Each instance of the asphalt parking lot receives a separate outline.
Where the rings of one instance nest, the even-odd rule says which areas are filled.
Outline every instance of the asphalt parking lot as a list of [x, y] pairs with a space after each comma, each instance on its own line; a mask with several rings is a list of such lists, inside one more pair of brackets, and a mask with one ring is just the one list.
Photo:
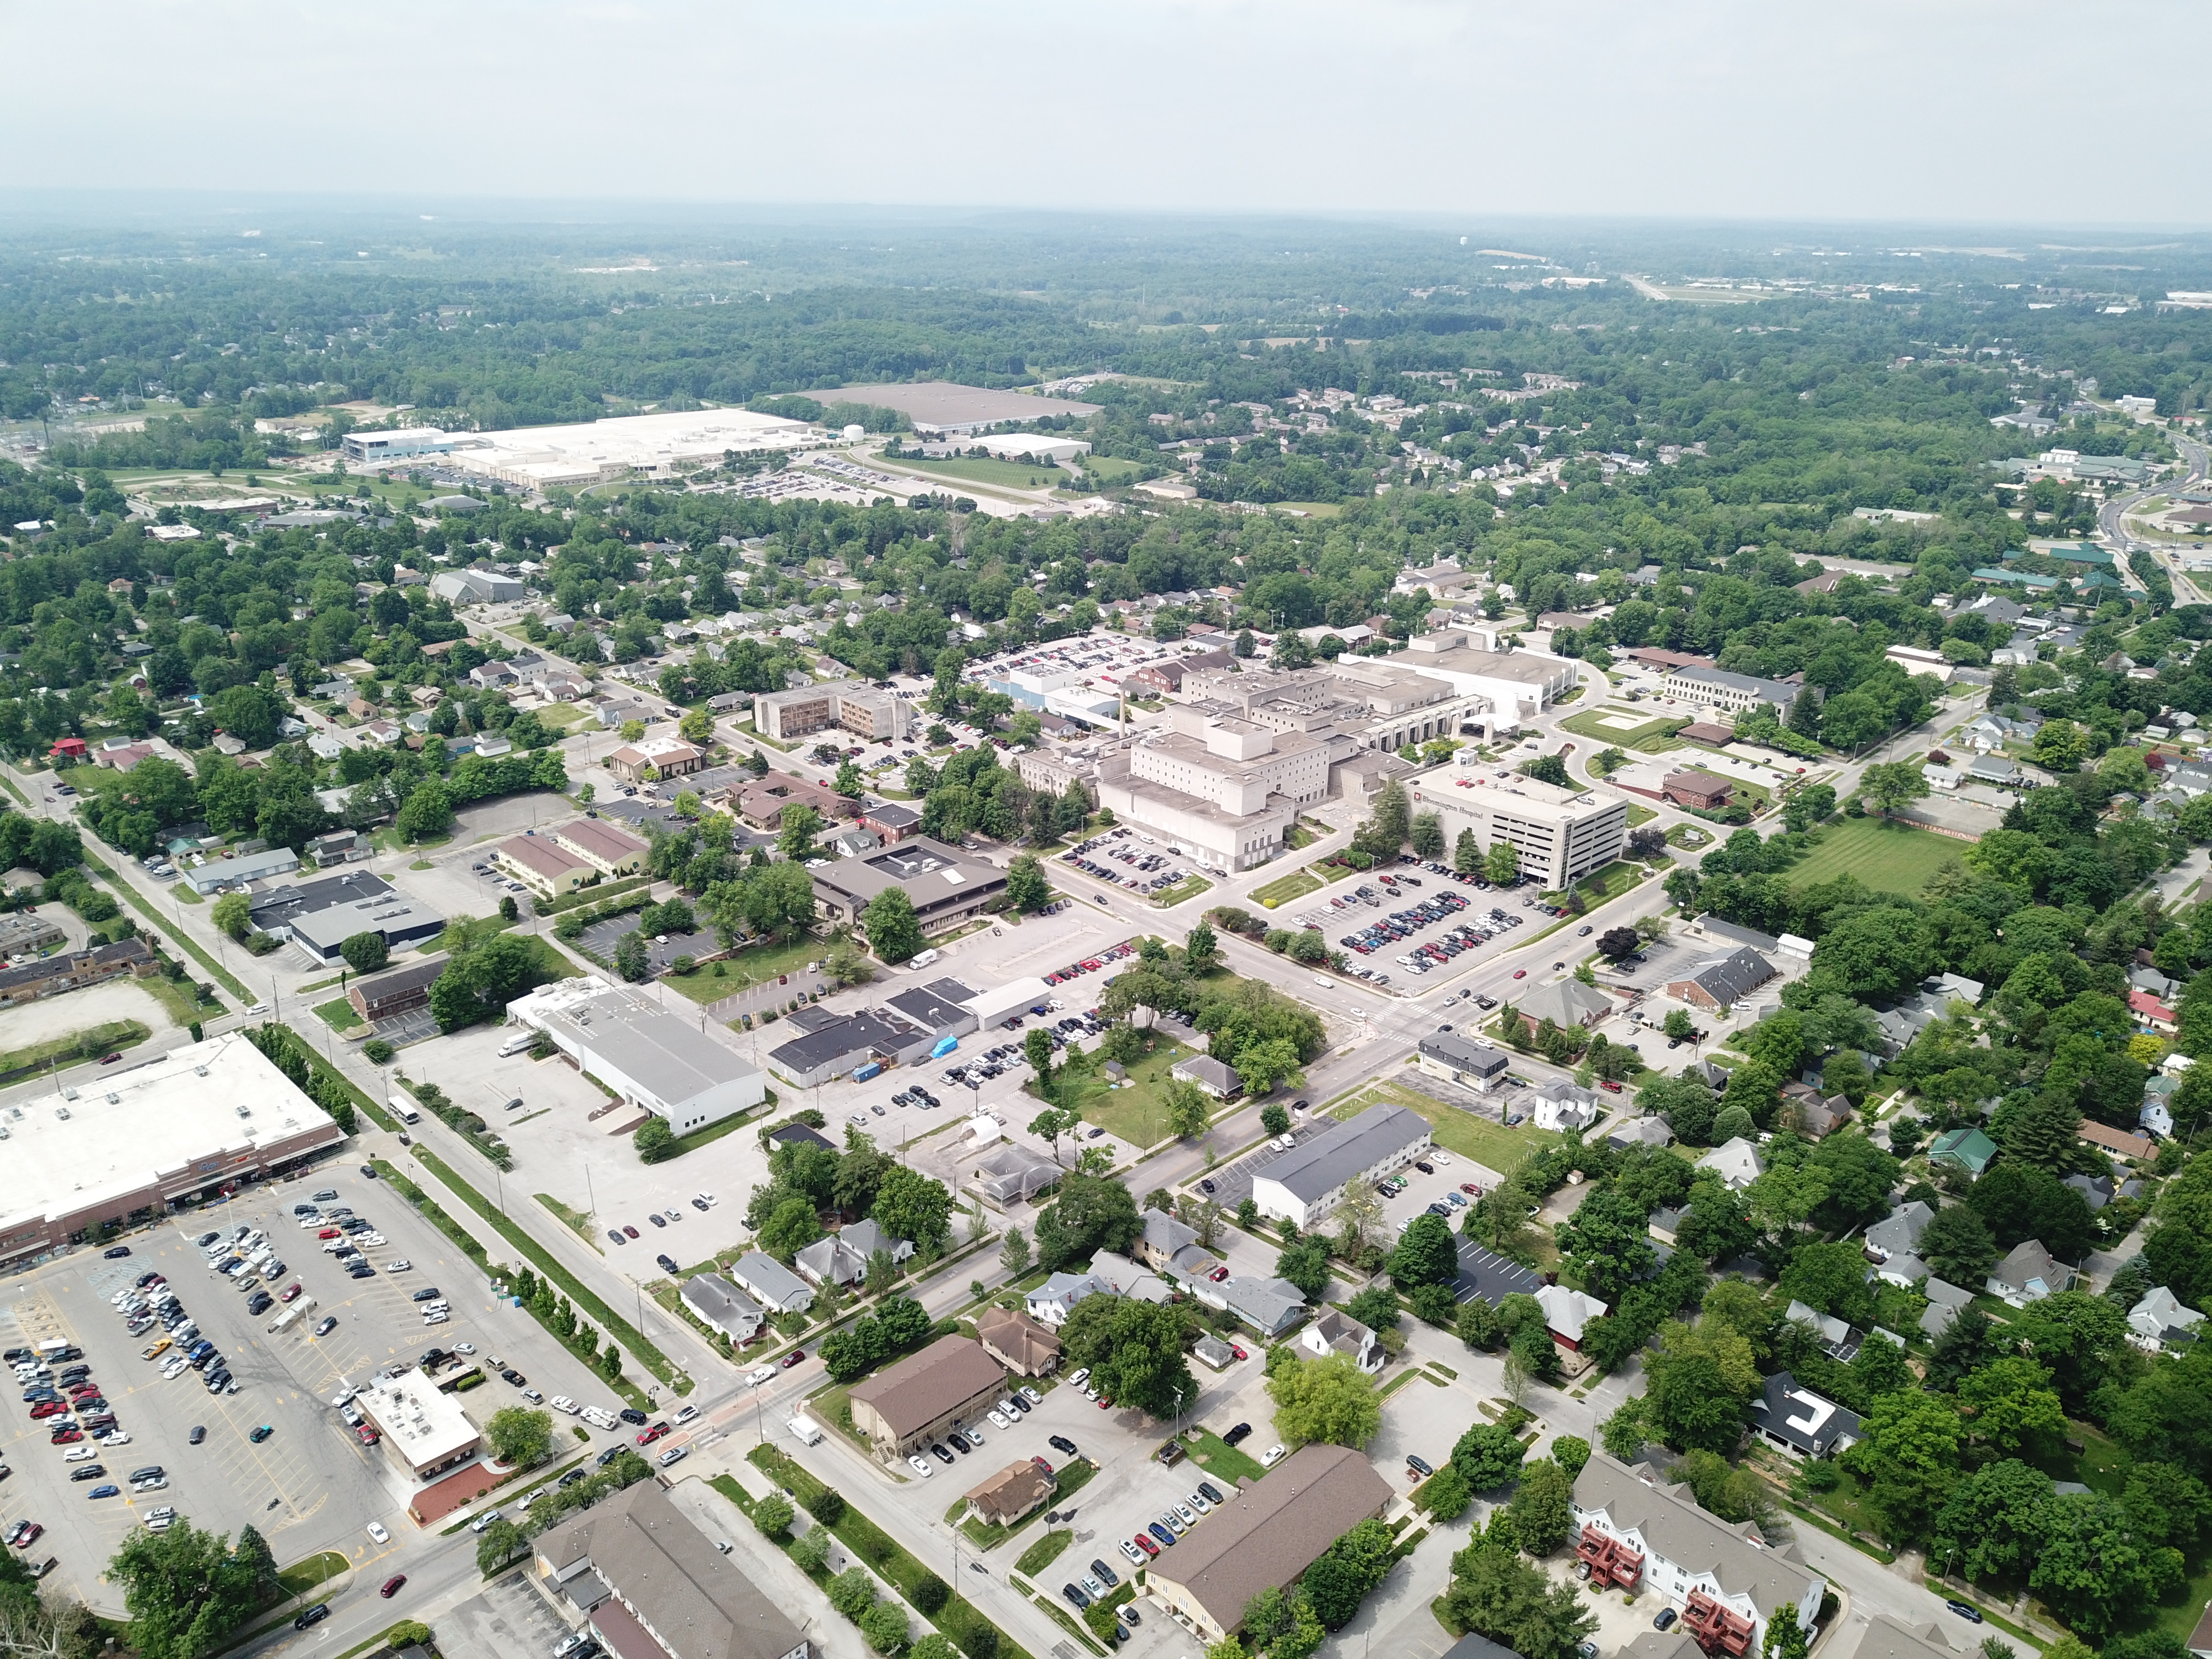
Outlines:
[[450, 1659], [512, 1659], [518, 1655], [549, 1655], [569, 1628], [531, 1583], [526, 1572], [518, 1569], [486, 1585], [483, 1591], [438, 1617], [440, 1650]]
[[[47, 1528], [36, 1553], [58, 1556], [57, 1586], [109, 1611], [97, 1574], [123, 1539], [152, 1507], [170, 1505], [202, 1527], [233, 1533], [248, 1522], [262, 1529], [281, 1564], [335, 1547], [359, 1565], [383, 1552], [363, 1530], [374, 1519], [401, 1539], [414, 1485], [392, 1467], [382, 1449], [361, 1446], [327, 1402], [343, 1386], [358, 1386], [380, 1365], [414, 1362], [427, 1347], [469, 1341], [517, 1367], [538, 1390], [615, 1409], [623, 1403], [524, 1312], [493, 1300], [484, 1275], [381, 1182], [363, 1179], [351, 1165], [328, 1165], [287, 1182], [250, 1188], [231, 1202], [176, 1216], [127, 1240], [133, 1255], [113, 1261], [87, 1249], [8, 1282], [0, 1295], [0, 1348], [58, 1337], [80, 1346], [130, 1443], [97, 1455], [124, 1496], [92, 1501], [88, 1493], [102, 1481], [70, 1483], [63, 1452], [18, 1402], [0, 1434], [0, 1455], [14, 1472], [0, 1486], [0, 1529], [27, 1518]], [[140, 1357], [161, 1328], [133, 1338], [109, 1297], [149, 1270], [163, 1273], [193, 1321], [227, 1358], [239, 1391], [210, 1397], [197, 1370], [163, 1378], [167, 1353], [151, 1363]], [[246, 1293], [212, 1270], [193, 1241], [247, 1223], [266, 1231], [289, 1268], [272, 1288], [299, 1282], [318, 1305], [287, 1332], [268, 1333], [276, 1308], [249, 1316]], [[408, 1259], [410, 1270], [352, 1280], [294, 1219], [290, 1206], [331, 1189], [389, 1240], [362, 1252], [374, 1265]], [[463, 1399], [476, 1420], [516, 1400], [516, 1389], [495, 1376]], [[410, 1292], [434, 1285], [453, 1305], [448, 1323], [426, 1328]], [[141, 1495], [127, 1489], [131, 1471], [155, 1463], [168, 1472], [168, 1489]], [[311, 1334], [326, 1315], [339, 1322], [325, 1337]], [[595, 1444], [615, 1444], [618, 1434], [589, 1430]], [[262, 1423], [276, 1431], [257, 1445], [248, 1437]], [[201, 1446], [188, 1443], [193, 1425], [208, 1431]]]

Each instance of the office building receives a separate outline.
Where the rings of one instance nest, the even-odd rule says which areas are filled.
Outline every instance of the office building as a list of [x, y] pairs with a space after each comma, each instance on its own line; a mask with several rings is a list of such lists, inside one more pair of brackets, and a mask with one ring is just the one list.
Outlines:
[[492, 849], [489, 858], [500, 873], [521, 882], [541, 897], [556, 898], [590, 884], [600, 878], [597, 866], [559, 844], [553, 836], [532, 834], [507, 838]]
[[374, 463], [428, 454], [448, 453], [455, 441], [451, 435], [434, 427], [416, 427], [388, 430], [359, 429], [347, 433], [341, 441], [344, 454], [349, 462]]
[[587, 978], [567, 980], [544, 986], [508, 1005], [509, 1018], [550, 1037], [564, 1059], [632, 1104], [664, 1118], [679, 1136], [760, 1104], [767, 1091], [764, 1077], [744, 1055], [694, 1024], [666, 1009], [648, 992]]
[[587, 862], [603, 876], [618, 878], [637, 873], [650, 849], [645, 841], [619, 830], [602, 817], [580, 817], [554, 830], [551, 836], [563, 850]]
[[76, 1241], [102, 1224], [131, 1224], [235, 1190], [292, 1168], [345, 1139], [336, 1122], [239, 1032], [170, 1050], [49, 1095], [0, 1108], [0, 1161], [9, 1177], [0, 1198], [0, 1267], [27, 1266]]
[[864, 911], [875, 896], [892, 887], [903, 888], [926, 933], [945, 931], [982, 912], [987, 903], [1006, 892], [1006, 872], [976, 857], [926, 836], [917, 836], [895, 845], [835, 861], [812, 872], [817, 913], [834, 925], [848, 925], [865, 931]]
[[1662, 682], [1668, 700], [1738, 714], [1762, 704], [1772, 707], [1786, 720], [1797, 696], [1806, 690], [1802, 685], [1700, 665], [1672, 669]]
[[752, 702], [756, 728], [764, 738], [787, 744], [832, 728], [866, 740], [885, 742], [902, 740], [912, 733], [911, 710], [896, 693], [880, 690], [864, 681], [850, 680], [756, 696]]
[[1479, 847], [1486, 853], [1502, 841], [1516, 848], [1521, 872], [1548, 890], [1557, 890], [1617, 860], [1626, 842], [1628, 806], [1625, 801], [1601, 798], [1586, 789], [1563, 788], [1500, 769], [1425, 777], [1407, 789], [1411, 812], [1437, 811], [1442, 819], [1446, 845], [1454, 845], [1462, 830], [1473, 830]]
[[428, 1006], [429, 988], [442, 972], [449, 959], [444, 953], [436, 953], [385, 971], [354, 980], [347, 992], [348, 1000], [365, 1024], [393, 1018]]

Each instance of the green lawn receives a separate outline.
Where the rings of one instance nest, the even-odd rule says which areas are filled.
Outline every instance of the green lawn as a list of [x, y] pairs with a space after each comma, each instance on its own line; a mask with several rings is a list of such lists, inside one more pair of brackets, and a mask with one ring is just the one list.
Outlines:
[[1206, 1470], [1219, 1485], [1227, 1486], [1246, 1478], [1256, 1480], [1267, 1473], [1258, 1461], [1236, 1447], [1231, 1447], [1211, 1430], [1200, 1429], [1194, 1440], [1187, 1431], [1184, 1441], [1191, 1462]]
[[1149, 1146], [1166, 1134], [1165, 1114], [1158, 1097], [1175, 1064], [1197, 1052], [1177, 1042], [1154, 1036], [1152, 1051], [1126, 1069], [1136, 1088], [1111, 1088], [1092, 1056], [1086, 1054], [1072, 1073], [1062, 1073], [1067, 1082], [1055, 1085], [1055, 1095], [1090, 1122], [1139, 1147]]
[[1026, 489], [1060, 485], [1070, 482], [1071, 475], [1057, 465], [1018, 463], [992, 459], [964, 458], [955, 459], [900, 459], [884, 462], [888, 466], [1005, 487]]
[[1251, 896], [1253, 901], [1272, 910], [1287, 902], [1322, 890], [1324, 882], [1307, 870], [1300, 869], [1256, 889]]
[[1204, 878], [1193, 874], [1172, 886], [1163, 890], [1152, 898], [1152, 902], [1156, 908], [1170, 908], [1211, 890], [1212, 884]]
[[1658, 815], [1656, 810], [1632, 803], [1628, 803], [1628, 824], [1632, 830], [1656, 818]]
[[1708, 845], [1715, 839], [1714, 833], [1695, 826], [1677, 823], [1669, 828], [1666, 835], [1666, 843], [1687, 850], [1693, 850]]
[[1639, 723], [1624, 728], [1606, 724], [1608, 715], [1626, 719], [1638, 718], [1625, 711], [1600, 708], [1580, 712], [1562, 720], [1559, 723], [1563, 729], [1606, 745], [1625, 749], [1640, 748], [1656, 738], [1666, 738], [1692, 721], [1686, 717], [1662, 717], [1640, 720]]
[[363, 1025], [362, 1018], [347, 999], [342, 997], [315, 1006], [312, 1012], [341, 1035]]
[[137, 1020], [105, 1023], [0, 1054], [0, 1074], [27, 1074], [50, 1064], [73, 1065], [83, 1059], [94, 1058], [109, 1049], [125, 1050], [149, 1039], [151, 1029]]
[[1132, 482], [1143, 469], [1142, 464], [1121, 459], [1091, 454], [1081, 459], [1085, 469], [1103, 484], [1109, 487]]
[[1041, 1572], [1060, 1557], [1073, 1541], [1073, 1529], [1054, 1528], [1034, 1541], [1017, 1560], [1014, 1570], [1033, 1577]]
[[662, 983], [698, 1002], [710, 1003], [787, 974], [803, 971], [808, 962], [821, 959], [828, 948], [810, 936], [805, 936], [787, 945], [756, 945], [742, 950], [722, 963], [702, 965], [688, 974], [663, 975]]
[[1787, 872], [1791, 886], [1802, 887], [1850, 874], [1872, 889], [1917, 897], [1928, 878], [1946, 864], [1960, 860], [1966, 843], [1892, 821], [1871, 817], [1845, 820], [1823, 829], [1820, 843]]
[[1330, 1109], [1332, 1115], [1345, 1120], [1378, 1103], [1404, 1105], [1431, 1122], [1436, 1143], [1454, 1154], [1468, 1158], [1501, 1174], [1510, 1173], [1525, 1157], [1556, 1141], [1559, 1137], [1527, 1127], [1508, 1128], [1491, 1120], [1445, 1105], [1424, 1093], [1385, 1081], [1366, 1086]]

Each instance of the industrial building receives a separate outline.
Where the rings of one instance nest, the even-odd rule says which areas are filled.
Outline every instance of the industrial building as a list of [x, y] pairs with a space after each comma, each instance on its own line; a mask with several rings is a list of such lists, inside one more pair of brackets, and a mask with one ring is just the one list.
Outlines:
[[564, 1058], [635, 1105], [665, 1118], [679, 1136], [760, 1104], [767, 1091], [763, 1076], [744, 1054], [660, 1005], [649, 992], [586, 978], [562, 981], [539, 988], [507, 1006], [510, 1018], [550, 1037]]
[[526, 489], [580, 486], [641, 474], [669, 477], [685, 465], [720, 465], [726, 455], [789, 451], [823, 441], [822, 430], [807, 423], [731, 408], [629, 416], [571, 424], [515, 428], [457, 435], [448, 461], [459, 469]]
[[356, 430], [346, 434], [342, 440], [343, 453], [349, 462], [372, 463], [451, 451], [455, 438], [434, 426], [382, 430]]
[[842, 730], [868, 741], [902, 740], [911, 734], [911, 710], [902, 697], [861, 681], [850, 680], [756, 696], [752, 705], [757, 731], [771, 740], [788, 743], [829, 729]]
[[538, 1571], [555, 1606], [575, 1609], [584, 1628], [611, 1659], [810, 1659], [810, 1643], [781, 1607], [719, 1551], [653, 1480], [640, 1480], [540, 1536], [534, 1549]]
[[9, 1177], [0, 1202], [0, 1267], [26, 1265], [69, 1244], [103, 1222], [126, 1225], [266, 1177], [343, 1141], [338, 1126], [239, 1032], [173, 1049], [44, 1097], [0, 1109], [0, 1156]]
[[1361, 1451], [1328, 1443], [1304, 1446], [1261, 1480], [1237, 1486], [1202, 1525], [1186, 1534], [1175, 1551], [1153, 1561], [1146, 1576], [1146, 1593], [1206, 1646], [1219, 1642], [1241, 1626], [1248, 1605], [1264, 1592], [1288, 1588], [1336, 1540], [1360, 1522], [1382, 1516], [1393, 1498], [1392, 1488]]
[[483, 1446], [482, 1433], [463, 1411], [457, 1396], [442, 1392], [418, 1367], [392, 1377], [374, 1373], [356, 1395], [356, 1405], [381, 1436], [380, 1443], [389, 1462], [410, 1481], [424, 1482], [472, 1458]]
[[204, 898], [231, 887], [244, 888], [252, 882], [293, 872], [299, 868], [299, 859], [289, 847], [278, 847], [252, 853], [213, 857], [197, 864], [187, 863], [181, 871], [181, 879]]
[[799, 1088], [810, 1088], [868, 1065], [914, 1064], [926, 1058], [937, 1040], [933, 1034], [884, 1008], [835, 1014], [819, 1008], [798, 1010], [788, 1022], [799, 1027], [799, 1035], [772, 1048], [764, 1057], [768, 1068], [779, 1080]]
[[1265, 1166], [1254, 1179], [1252, 1195], [1261, 1214], [1278, 1219], [1287, 1218], [1306, 1230], [1334, 1209], [1354, 1185], [1374, 1182], [1416, 1159], [1431, 1143], [1431, 1125], [1417, 1113], [1401, 1105], [1378, 1104], [1328, 1129]]
[[1006, 872], [983, 860], [927, 836], [917, 836], [896, 845], [835, 861], [813, 872], [813, 886], [818, 915], [834, 925], [848, 925], [865, 931], [864, 911], [878, 895], [894, 886], [905, 890], [925, 933], [945, 931], [974, 916], [1006, 891]]
[[1617, 860], [1626, 844], [1628, 825], [1627, 802], [1597, 796], [1586, 789], [1563, 788], [1501, 769], [1489, 771], [1431, 775], [1408, 788], [1411, 812], [1435, 811], [1441, 817], [1446, 845], [1455, 844], [1461, 831], [1471, 830], [1485, 854], [1502, 841], [1515, 846], [1522, 874], [1555, 891]]

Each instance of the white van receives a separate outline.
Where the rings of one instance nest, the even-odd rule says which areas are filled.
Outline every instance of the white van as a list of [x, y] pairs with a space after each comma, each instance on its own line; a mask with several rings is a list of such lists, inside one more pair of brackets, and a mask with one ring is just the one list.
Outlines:
[[394, 1113], [402, 1121], [410, 1125], [418, 1124], [420, 1121], [419, 1110], [411, 1097], [403, 1094], [396, 1093], [390, 1097], [388, 1103]]
[[803, 1443], [810, 1447], [818, 1444], [823, 1437], [823, 1431], [809, 1419], [802, 1415], [790, 1419], [787, 1425], [791, 1432]]
[[937, 949], [925, 949], [910, 958], [908, 966], [917, 969], [927, 967], [939, 960], [941, 954]]

